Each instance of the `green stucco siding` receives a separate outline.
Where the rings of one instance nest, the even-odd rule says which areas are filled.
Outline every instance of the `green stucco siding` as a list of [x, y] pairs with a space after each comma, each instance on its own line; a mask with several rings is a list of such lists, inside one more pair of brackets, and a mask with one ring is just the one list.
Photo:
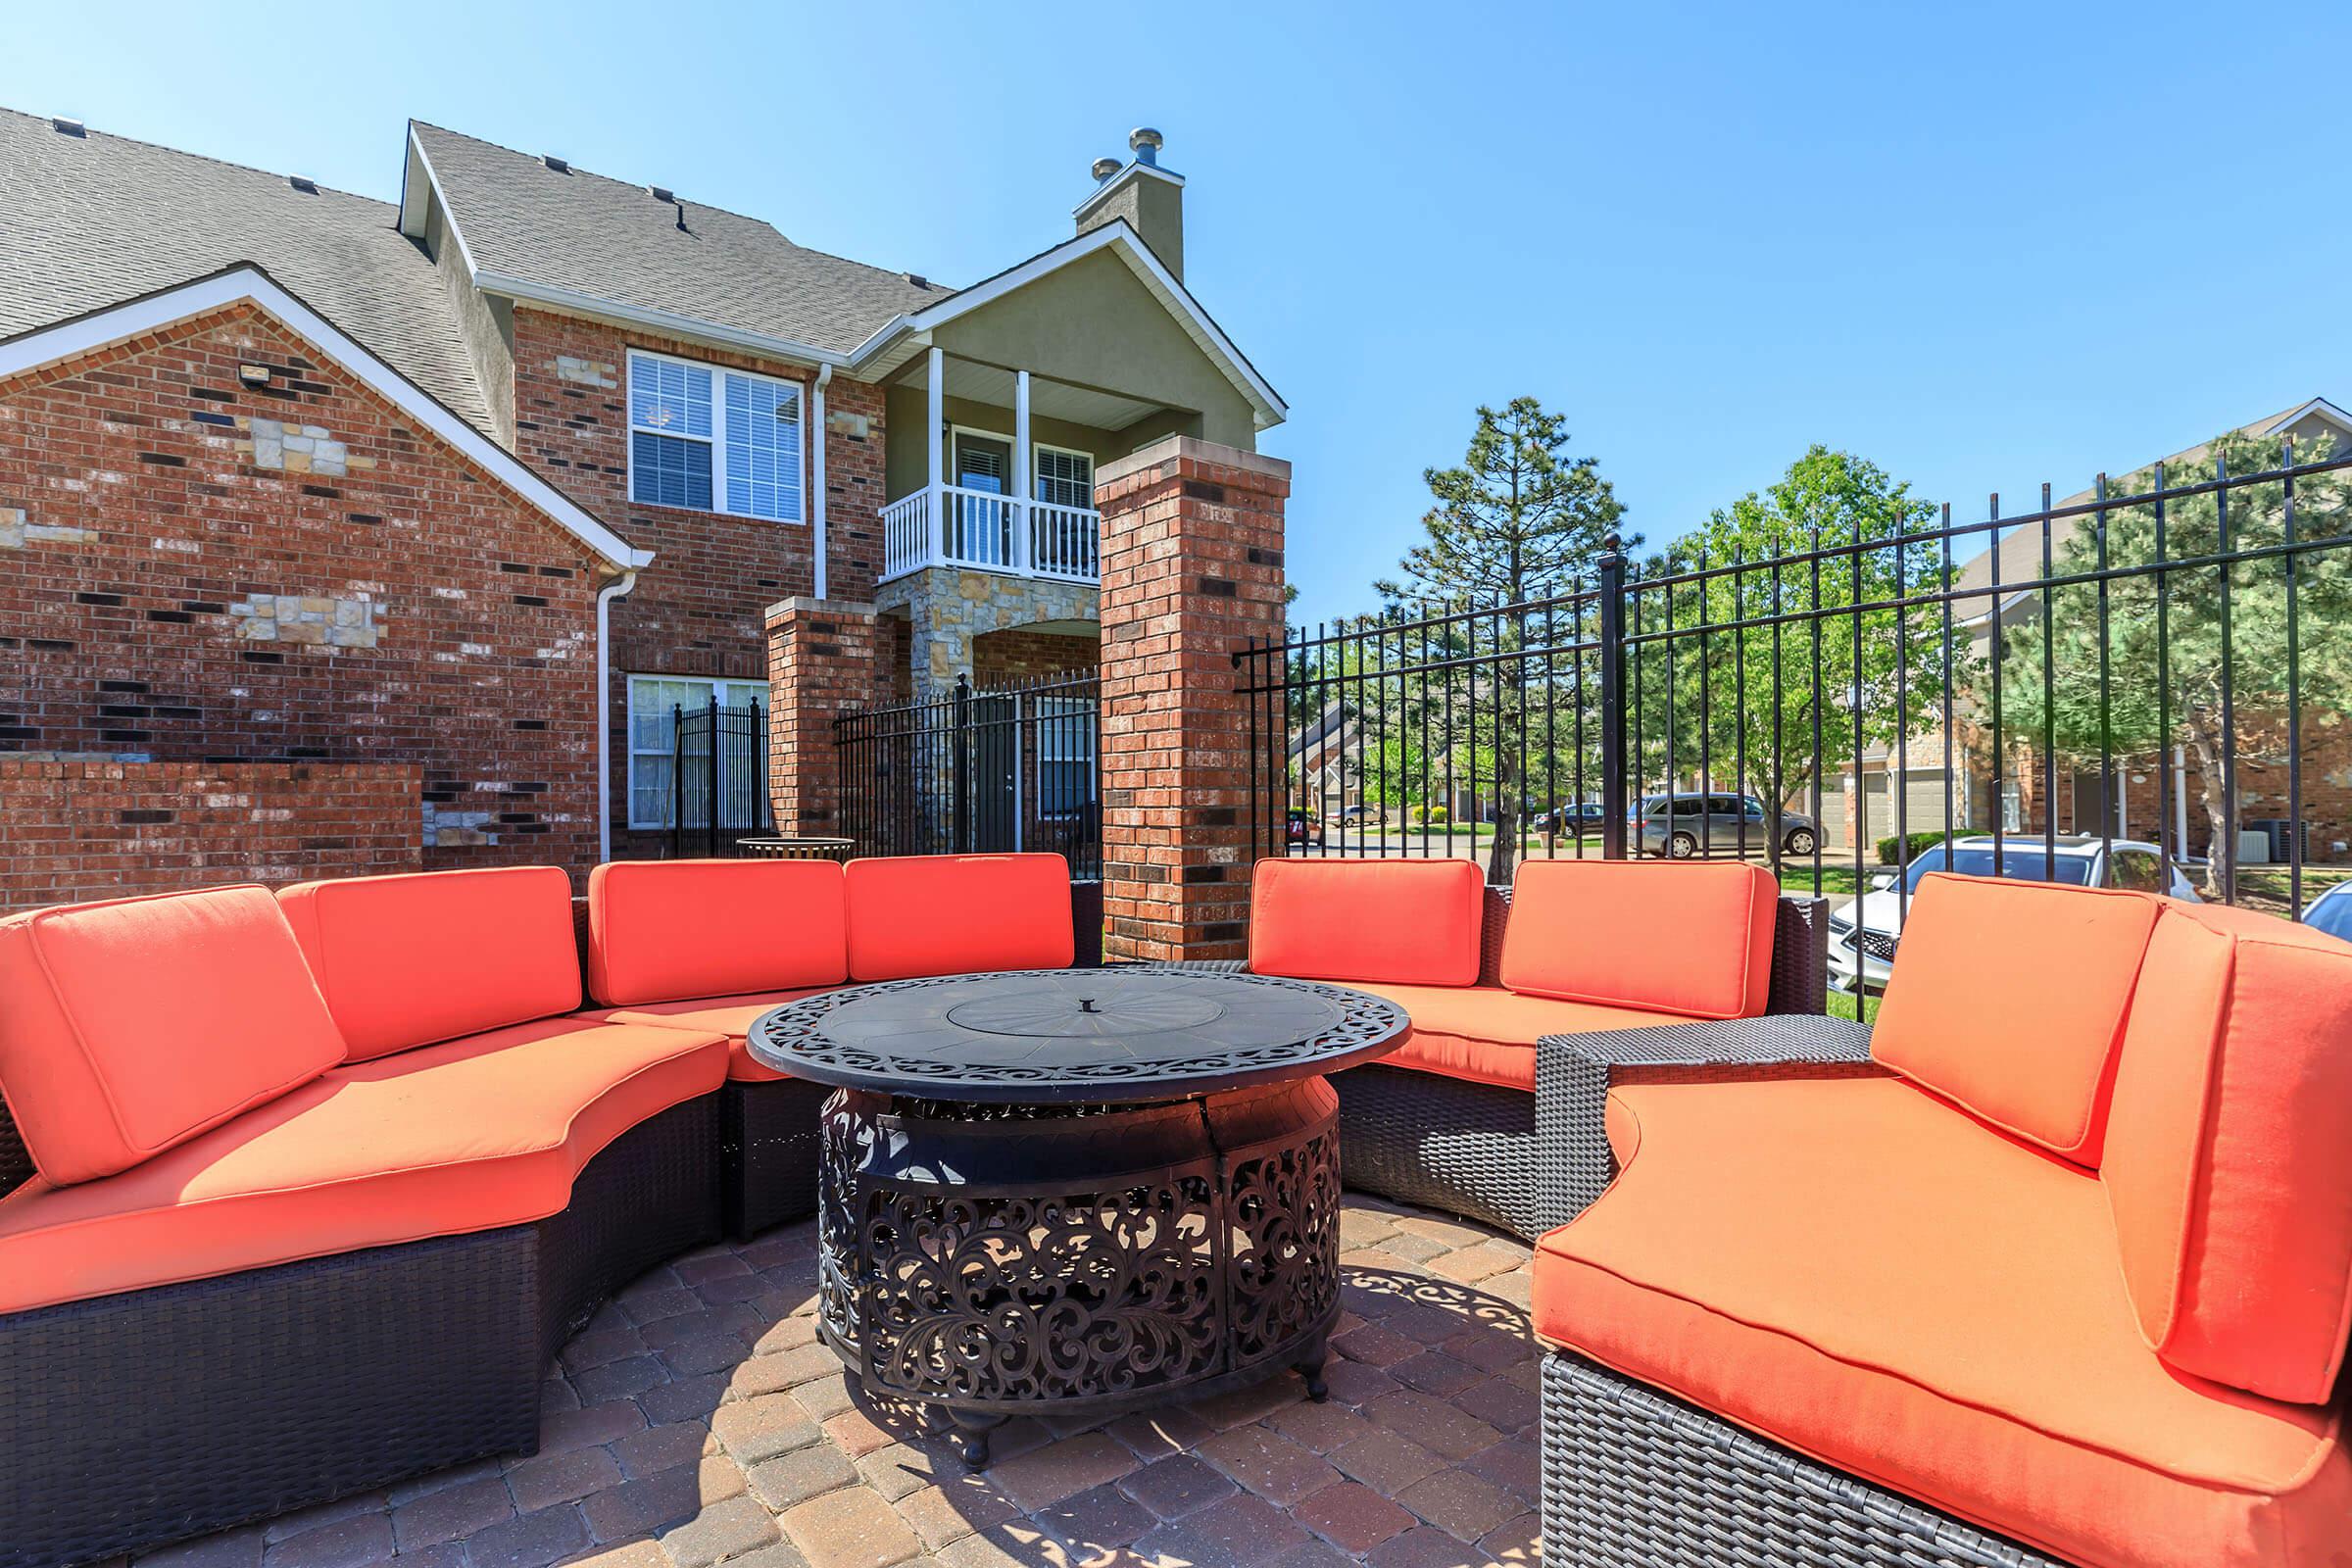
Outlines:
[[938, 328], [934, 341], [947, 352], [1192, 412], [1199, 416], [1199, 427], [1186, 433], [1254, 451], [1255, 425], [1250, 404], [1116, 255], [1102, 250]]

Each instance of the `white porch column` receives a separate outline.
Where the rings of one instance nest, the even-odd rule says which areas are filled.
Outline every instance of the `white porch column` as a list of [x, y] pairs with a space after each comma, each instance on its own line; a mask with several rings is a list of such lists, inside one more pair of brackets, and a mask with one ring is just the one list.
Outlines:
[[1032, 569], [1034, 535], [1031, 519], [1032, 481], [1030, 472], [1032, 461], [1031, 424], [1031, 375], [1026, 369], [1017, 369], [1011, 484], [1014, 505], [1011, 517], [1013, 547], [1011, 564], [1015, 571], [1026, 573]]
[[927, 352], [927, 492], [931, 520], [933, 564], [949, 559], [950, 528], [945, 495], [942, 445], [945, 433], [945, 357], [943, 349], [933, 345]]

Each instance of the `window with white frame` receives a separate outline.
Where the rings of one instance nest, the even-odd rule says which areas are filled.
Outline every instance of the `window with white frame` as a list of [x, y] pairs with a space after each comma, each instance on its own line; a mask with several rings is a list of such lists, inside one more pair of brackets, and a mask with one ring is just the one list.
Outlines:
[[1085, 453], [1040, 445], [1035, 448], [1035, 499], [1053, 505], [1089, 510], [1093, 507], [1093, 459]]
[[633, 350], [629, 355], [629, 493], [634, 502], [782, 521], [803, 521], [803, 387], [797, 383]]
[[1036, 708], [1038, 812], [1044, 818], [1075, 816], [1093, 806], [1097, 798], [1096, 729], [1098, 705], [1093, 698], [1038, 698]]
[[[677, 718], [681, 712], [701, 711], [712, 705], [736, 708], [767, 705], [767, 687], [761, 682], [690, 677], [639, 675], [628, 679], [628, 826], [634, 830], [666, 830], [676, 825], [673, 793], [677, 761]], [[722, 791], [738, 781], [720, 780]], [[703, 822], [689, 821], [686, 826], [704, 826]]]

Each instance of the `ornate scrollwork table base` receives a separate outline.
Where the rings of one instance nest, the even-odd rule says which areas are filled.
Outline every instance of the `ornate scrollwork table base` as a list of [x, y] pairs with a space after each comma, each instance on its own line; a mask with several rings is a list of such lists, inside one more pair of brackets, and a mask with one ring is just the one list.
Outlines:
[[[840, 1085], [822, 1113], [818, 1332], [870, 1396], [925, 1404], [956, 1425], [967, 1464], [986, 1464], [989, 1430], [1013, 1414], [1106, 1415], [1244, 1385], [1297, 1367], [1320, 1399], [1326, 1340], [1339, 1314], [1340, 1176], [1336, 1096], [1320, 1071], [1386, 1051], [1402, 1032], [1402, 1017], [1381, 1000], [1303, 982], [1119, 971], [1117, 981], [1067, 974], [970, 977], [978, 983], [864, 1007], [816, 1005], [857, 992], [791, 1004], [754, 1026], [754, 1054], [770, 1064]], [[935, 1071], [964, 1033], [982, 1040], [963, 1073]]]

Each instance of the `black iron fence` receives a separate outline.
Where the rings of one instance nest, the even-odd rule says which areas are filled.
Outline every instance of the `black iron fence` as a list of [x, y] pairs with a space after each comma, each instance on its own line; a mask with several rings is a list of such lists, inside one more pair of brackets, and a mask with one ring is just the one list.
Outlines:
[[700, 709], [672, 707], [671, 857], [734, 858], [742, 854], [739, 839], [771, 831], [766, 708], [757, 704], [731, 708], [713, 703]]
[[1784, 521], [1770, 553], [1710, 559], [1692, 540], [1637, 568], [1614, 553], [1568, 592], [1512, 606], [1399, 609], [1301, 629], [1239, 655], [1257, 782], [1249, 818], [1263, 853], [1468, 856], [1499, 882], [1526, 856], [1739, 856], [1772, 863], [1786, 886], [1838, 900], [1832, 968], [1853, 990], [1883, 980], [1916, 878], [1933, 869], [2162, 889], [2302, 916], [2317, 896], [2352, 875], [2352, 459], [2299, 462], [2291, 438], [2232, 438], [2169, 472], [2162, 466], [2067, 501], [2005, 514], [1996, 496], [1980, 521], [1913, 504]]
[[849, 713], [835, 720], [844, 832], [865, 856], [1043, 851], [1063, 854], [1075, 879], [1091, 881], [1101, 877], [1100, 680], [1094, 671], [1081, 671], [974, 690], [961, 676], [952, 695]]

